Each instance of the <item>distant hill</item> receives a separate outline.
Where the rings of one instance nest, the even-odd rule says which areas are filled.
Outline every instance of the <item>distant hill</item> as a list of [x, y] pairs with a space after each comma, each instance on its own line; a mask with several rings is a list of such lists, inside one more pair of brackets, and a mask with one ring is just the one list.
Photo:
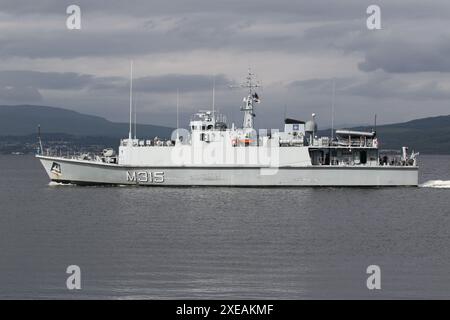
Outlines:
[[[129, 127], [129, 123], [117, 123], [109, 121], [101, 117], [83, 114], [77, 112], [55, 107], [23, 105], [16, 106], [0, 106], [0, 136], [24, 136], [36, 133], [38, 124], [41, 128], [43, 134], [63, 133], [68, 135], [81, 136], [98, 136], [119, 138], [128, 136]], [[137, 129], [140, 136], [151, 136], [169, 137], [173, 129], [165, 127], [152, 125], [144, 125], [138, 124]]]
[[[377, 133], [380, 143], [380, 148], [385, 149], [398, 149], [404, 146], [408, 147], [424, 154], [450, 154], [450, 115], [433, 117], [414, 120], [402, 123], [377, 126]], [[373, 128], [370, 126], [348, 128], [354, 130], [370, 131]], [[330, 130], [323, 130], [321, 134], [329, 135]]]

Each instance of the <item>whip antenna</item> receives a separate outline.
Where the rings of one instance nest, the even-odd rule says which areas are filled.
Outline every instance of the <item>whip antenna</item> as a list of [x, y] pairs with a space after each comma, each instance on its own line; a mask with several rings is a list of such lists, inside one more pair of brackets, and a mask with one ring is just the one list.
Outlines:
[[331, 141], [333, 141], [334, 135], [334, 127], [335, 109], [335, 80], [333, 77], [332, 99], [332, 104], [331, 109], [332, 114], [331, 121]]
[[130, 95], [129, 100], [130, 98], [129, 113], [129, 140], [133, 139], [132, 138], [132, 98], [133, 79], [133, 60], [131, 60], [130, 63]]
[[39, 149], [40, 147], [39, 154], [42, 155], [43, 155], [43, 150], [41, 136], [41, 127], [39, 123], [38, 128], [38, 133]]

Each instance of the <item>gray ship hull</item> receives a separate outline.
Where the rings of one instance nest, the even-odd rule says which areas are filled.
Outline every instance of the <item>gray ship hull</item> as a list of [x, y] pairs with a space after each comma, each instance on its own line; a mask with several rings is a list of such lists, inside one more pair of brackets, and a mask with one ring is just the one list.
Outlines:
[[244, 186], [255, 187], [300, 186], [418, 186], [418, 166], [351, 166], [304, 166], [300, 167], [288, 166], [276, 168], [246, 167], [222, 167], [218, 166], [212, 167], [199, 166], [183, 167], [134, 167], [98, 162], [43, 156], [37, 156], [44, 167], [50, 179], [55, 182], [90, 185], [100, 184], [111, 185], [169, 186]]

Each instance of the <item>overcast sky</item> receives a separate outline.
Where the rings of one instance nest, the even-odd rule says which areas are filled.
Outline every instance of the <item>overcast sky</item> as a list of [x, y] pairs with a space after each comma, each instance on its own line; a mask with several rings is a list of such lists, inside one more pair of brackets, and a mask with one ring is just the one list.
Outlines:
[[[128, 95], [129, 61], [134, 59], [135, 93], [139, 122], [171, 126], [176, 125], [176, 90], [180, 90], [180, 109], [182, 122], [186, 122], [193, 111], [212, 107], [213, 76], [216, 83], [216, 107], [239, 125], [242, 117], [239, 110], [245, 90], [228, 88], [243, 81], [249, 66], [256, 73], [263, 86], [259, 92], [262, 102], [257, 107], [256, 126], [280, 128], [285, 113], [294, 118], [309, 119], [312, 112], [316, 112], [320, 128], [328, 127], [331, 122], [332, 82], [336, 83], [335, 122], [339, 126], [371, 123], [375, 113], [382, 124], [450, 113], [450, 0], [394, 0], [383, 1], [349, 0], [341, 1], [311, 0], [306, 1], [284, 0], [128, 0], [0, 0], [0, 104], [32, 104], [56, 106], [105, 117], [110, 120], [126, 122], [128, 118]], [[67, 30], [66, 25], [66, 9], [71, 3], [81, 6], [81, 30]], [[371, 3], [381, 6], [381, 30], [368, 30], [366, 26], [366, 9]]]

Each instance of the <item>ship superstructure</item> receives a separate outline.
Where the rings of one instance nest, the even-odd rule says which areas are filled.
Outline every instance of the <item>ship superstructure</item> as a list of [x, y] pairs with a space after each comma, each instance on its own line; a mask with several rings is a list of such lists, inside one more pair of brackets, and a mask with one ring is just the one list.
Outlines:
[[261, 100], [256, 90], [259, 86], [250, 70], [243, 86], [249, 90], [240, 109], [243, 113], [242, 126], [228, 125], [226, 117], [216, 111], [213, 104], [212, 110], [202, 110], [194, 114], [190, 121], [188, 130], [177, 129], [170, 139], [143, 139], [131, 138], [131, 123], [129, 137], [121, 140], [117, 153], [112, 149], [107, 149], [97, 156], [69, 157], [55, 157], [41, 153], [37, 155], [44, 166], [51, 180], [63, 183], [88, 184], [167, 186], [191, 186], [196, 185], [225, 186], [418, 186], [417, 153], [407, 154], [407, 148], [403, 147], [401, 157], [390, 157], [380, 154], [376, 131], [367, 132], [347, 130], [336, 130], [331, 137], [318, 135], [318, 127], [314, 113], [308, 122], [289, 118], [285, 119], [284, 130], [255, 130], [253, 121], [255, 116], [255, 107]]

